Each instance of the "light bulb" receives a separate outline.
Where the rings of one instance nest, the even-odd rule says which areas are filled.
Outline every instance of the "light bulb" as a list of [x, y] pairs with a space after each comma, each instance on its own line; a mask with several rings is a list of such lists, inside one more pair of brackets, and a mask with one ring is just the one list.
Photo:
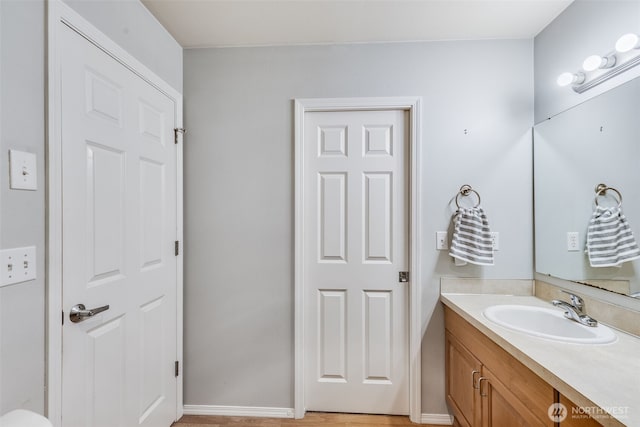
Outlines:
[[622, 36], [617, 40], [615, 47], [617, 51], [622, 53], [630, 51], [640, 46], [640, 39], [637, 35], [633, 33], [629, 33]]
[[603, 59], [601, 56], [597, 55], [591, 55], [584, 60], [583, 65], [583, 69], [586, 71], [593, 71], [597, 69], [601, 66]]
[[598, 55], [591, 55], [584, 60], [583, 65], [583, 69], [588, 72], [604, 68], [610, 68], [615, 64], [616, 60], [615, 55], [611, 55], [606, 57], [602, 57]]
[[585, 80], [585, 75], [582, 73], [575, 73], [565, 72], [558, 76], [557, 80], [557, 84], [562, 87], [567, 86], [571, 84], [582, 84]]

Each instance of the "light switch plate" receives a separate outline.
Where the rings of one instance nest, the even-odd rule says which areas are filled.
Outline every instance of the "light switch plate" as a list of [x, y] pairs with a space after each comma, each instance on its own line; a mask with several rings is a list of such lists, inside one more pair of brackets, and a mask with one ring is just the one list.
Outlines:
[[37, 167], [36, 156], [35, 154], [16, 150], [9, 150], [10, 170], [10, 188], [20, 190], [37, 190]]
[[32, 246], [26, 247], [0, 250], [0, 287], [36, 279], [36, 248]]

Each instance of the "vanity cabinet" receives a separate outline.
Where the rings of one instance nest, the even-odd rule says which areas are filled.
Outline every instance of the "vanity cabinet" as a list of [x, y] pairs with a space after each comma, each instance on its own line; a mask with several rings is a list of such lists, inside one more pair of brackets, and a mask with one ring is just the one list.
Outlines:
[[554, 427], [555, 423], [548, 417], [548, 409], [555, 401], [554, 389], [547, 383], [449, 308], [445, 306], [446, 344], [446, 390], [447, 400], [454, 414], [457, 424], [462, 427], [546, 426]]
[[577, 405], [563, 395], [559, 395], [559, 402], [563, 404], [567, 408], [568, 414], [567, 418], [560, 423], [560, 427], [602, 427], [602, 425], [597, 421], [590, 417], [584, 416], [572, 416], [575, 412], [574, 409], [579, 407]]

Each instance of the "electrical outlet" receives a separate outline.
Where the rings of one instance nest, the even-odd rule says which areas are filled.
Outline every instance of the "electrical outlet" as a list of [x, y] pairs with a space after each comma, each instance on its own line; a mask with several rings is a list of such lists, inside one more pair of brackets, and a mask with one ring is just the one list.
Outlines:
[[499, 250], [499, 232], [490, 232], [492, 248], [494, 252]]
[[447, 250], [448, 248], [447, 232], [445, 231], [440, 231], [436, 232], [436, 249], [439, 250]]
[[36, 247], [28, 247], [0, 250], [0, 287], [36, 279]]
[[579, 245], [579, 233], [577, 232], [567, 232], [567, 251], [578, 251], [580, 250]]

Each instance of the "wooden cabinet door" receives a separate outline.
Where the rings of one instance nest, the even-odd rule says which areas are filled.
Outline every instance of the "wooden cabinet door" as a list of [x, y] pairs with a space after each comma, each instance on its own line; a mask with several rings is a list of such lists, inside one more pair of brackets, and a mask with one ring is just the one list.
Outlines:
[[461, 427], [472, 427], [480, 425], [479, 414], [479, 395], [475, 387], [475, 383], [481, 374], [482, 366], [480, 362], [457, 340], [447, 331], [446, 334], [446, 392], [447, 400], [454, 413], [456, 419]]
[[597, 421], [587, 415], [581, 414], [574, 410], [578, 408], [578, 406], [570, 400], [564, 396], [560, 394], [559, 402], [566, 408], [567, 412], [567, 417], [560, 423], [560, 427], [601, 427], [602, 425]]
[[535, 426], [554, 426], [553, 422], [549, 419], [547, 424], [532, 413], [527, 406], [520, 401], [485, 365], [482, 372], [482, 380], [479, 381], [479, 393], [482, 400], [481, 409], [482, 427], [515, 427], [520, 426], [524, 427]]

